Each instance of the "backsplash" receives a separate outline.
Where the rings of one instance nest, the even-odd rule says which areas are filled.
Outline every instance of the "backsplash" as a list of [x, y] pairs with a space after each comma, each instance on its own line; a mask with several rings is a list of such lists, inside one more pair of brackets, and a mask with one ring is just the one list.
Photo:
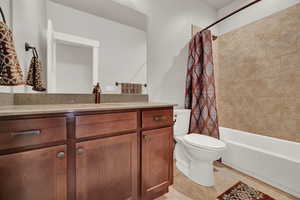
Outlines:
[[[0, 106], [5, 105], [30, 105], [53, 104], [93, 104], [95, 100], [94, 95], [90, 94], [27, 94], [23, 93], [13, 94], [0, 93], [0, 101], [1, 105]], [[135, 95], [115, 94], [101, 94], [101, 103], [108, 103], [129, 102], [148, 102], [148, 95]]]
[[218, 106], [220, 126], [251, 132], [259, 134], [293, 141], [300, 142], [300, 91], [300, 4], [271, 16], [231, 32], [225, 34], [219, 37], [218, 41], [219, 49], [219, 55], [218, 80]]
[[2, 106], [13, 105], [14, 103], [14, 96], [13, 94], [5, 93], [0, 93], [0, 106]]
[[17, 105], [32, 105], [51, 104], [78, 104], [93, 103], [95, 102], [94, 95], [90, 94], [27, 94], [23, 93], [21, 94], [15, 94], [14, 99], [14, 104]]

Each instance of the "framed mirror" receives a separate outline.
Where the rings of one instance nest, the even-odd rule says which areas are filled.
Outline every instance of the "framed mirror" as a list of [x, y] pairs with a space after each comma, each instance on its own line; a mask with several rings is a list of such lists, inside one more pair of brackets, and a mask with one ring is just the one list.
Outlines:
[[[24, 73], [24, 78], [27, 77], [32, 54], [24, 50], [25, 41], [35, 47], [39, 53], [42, 64], [42, 79], [47, 89], [46, 93], [87, 94], [91, 94], [94, 86], [99, 81], [103, 93], [116, 94], [121, 94], [123, 85], [139, 85], [142, 89], [141, 94], [147, 94], [147, 52], [146, 16], [134, 10], [110, 0], [96, 1], [74, 1], [64, 0], [60, 1], [52, 0], [3, 0], [10, 6], [4, 7], [4, 3], [0, 3], [6, 11], [8, 16], [12, 16], [10, 20], [14, 34], [18, 57]], [[0, 86], [0, 92], [8, 92], [12, 90], [15, 93], [35, 93], [30, 86], [21, 86], [13, 87], [13, 89]], [[105, 6], [116, 9], [113, 13], [104, 12]], [[131, 17], [132, 21], [127, 19]]]

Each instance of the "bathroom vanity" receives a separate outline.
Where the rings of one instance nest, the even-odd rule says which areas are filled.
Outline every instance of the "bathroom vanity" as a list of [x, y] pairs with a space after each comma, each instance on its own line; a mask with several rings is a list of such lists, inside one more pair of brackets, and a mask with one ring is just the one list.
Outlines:
[[38, 199], [49, 200], [119, 200], [154, 199], [168, 192], [168, 187], [173, 183], [173, 105], [167, 104], [135, 103], [97, 104], [80, 105], [4, 106], [0, 107], [0, 198], [12, 200], [34, 200]]

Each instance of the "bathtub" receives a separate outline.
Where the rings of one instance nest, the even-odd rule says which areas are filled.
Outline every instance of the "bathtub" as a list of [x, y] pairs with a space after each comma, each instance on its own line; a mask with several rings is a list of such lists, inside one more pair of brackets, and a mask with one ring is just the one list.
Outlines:
[[300, 143], [292, 142], [275, 138], [257, 135], [255, 134], [242, 131], [225, 128], [220, 128], [220, 139], [227, 144], [227, 148], [222, 159], [224, 164], [248, 175], [256, 178], [275, 187], [300, 198]]

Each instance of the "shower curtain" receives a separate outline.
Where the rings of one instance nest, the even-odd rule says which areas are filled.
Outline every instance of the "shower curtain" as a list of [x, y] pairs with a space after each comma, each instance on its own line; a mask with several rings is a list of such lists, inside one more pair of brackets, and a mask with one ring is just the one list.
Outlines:
[[188, 67], [186, 81], [185, 109], [191, 109], [190, 129], [190, 133], [197, 133], [210, 136], [219, 139], [219, 131], [216, 100], [215, 87], [214, 70], [212, 50], [212, 36], [210, 31], [206, 30], [201, 33], [198, 33], [194, 36], [189, 45], [189, 50]]

